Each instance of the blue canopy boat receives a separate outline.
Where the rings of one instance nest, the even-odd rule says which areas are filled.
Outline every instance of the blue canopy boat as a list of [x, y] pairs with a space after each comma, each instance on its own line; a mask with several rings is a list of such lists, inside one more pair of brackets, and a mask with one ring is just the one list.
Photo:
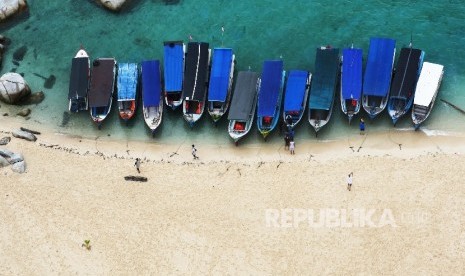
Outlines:
[[392, 82], [390, 96], [388, 104], [388, 112], [394, 124], [395, 125], [399, 118], [406, 114], [413, 104], [414, 94], [417, 82], [420, 74], [424, 56], [424, 51], [417, 49], [413, 49], [411, 43], [409, 48], [402, 48], [400, 54]]
[[354, 48], [344, 48], [343, 50], [341, 60], [342, 61], [341, 74], [341, 83], [340, 92], [341, 108], [343, 112], [347, 115], [350, 123], [354, 115], [358, 114], [360, 110], [361, 105], [362, 87], [362, 49]]
[[91, 118], [97, 125], [100, 130], [102, 123], [110, 112], [112, 104], [115, 84], [116, 66], [116, 60], [113, 58], [99, 58], [93, 61], [93, 65], [91, 71], [91, 78], [88, 96], [89, 106]]
[[162, 121], [163, 107], [163, 95], [161, 87], [161, 75], [160, 64], [159, 60], [151, 60], [147, 61], [143, 61], [141, 66], [142, 82], [143, 110], [144, 120], [147, 125], [150, 129], [153, 134]]
[[287, 79], [284, 100], [284, 105], [283, 118], [287, 125], [288, 129], [294, 128], [301, 119], [305, 110], [312, 75], [308, 71], [293, 70], [289, 72]]
[[173, 109], [174, 109], [181, 105], [183, 100], [183, 94], [182, 96], [183, 86], [184, 67], [185, 57], [185, 46], [182, 41], [169, 41], [164, 43], [164, 86], [165, 100], [167, 105]]
[[192, 127], [194, 123], [200, 119], [205, 109], [205, 103], [208, 84], [208, 71], [210, 63], [210, 53], [209, 44], [204, 42], [189, 42], [187, 48], [186, 63], [184, 75], [183, 92], [184, 101], [183, 106], [183, 114], [184, 118], [189, 124]]
[[280, 110], [282, 102], [283, 90], [283, 85], [285, 76], [285, 72], [283, 69], [283, 60], [273, 60], [271, 61], [265, 61], [263, 67], [260, 89], [258, 95], [258, 104], [257, 102], [258, 110], [257, 116], [258, 120], [257, 123], [258, 129], [265, 139], [276, 126], [280, 116]]
[[139, 75], [138, 66], [136, 63], [118, 63], [117, 86], [117, 90], [118, 106], [120, 118], [127, 121], [133, 117], [135, 113], [137, 105], [137, 87]]
[[388, 98], [396, 49], [395, 46], [395, 40], [387, 38], [371, 38], [363, 85], [362, 105], [365, 110], [371, 119], [384, 110], [387, 104]]
[[216, 123], [228, 109], [231, 96], [235, 61], [235, 56], [231, 48], [215, 48], [213, 51], [208, 96], [208, 112]]
[[321, 47], [316, 50], [315, 71], [313, 77], [309, 99], [309, 112], [308, 116], [309, 122], [317, 133], [322, 127], [328, 123], [332, 114], [336, 85], [337, 85], [339, 65], [339, 49], [328, 47]]

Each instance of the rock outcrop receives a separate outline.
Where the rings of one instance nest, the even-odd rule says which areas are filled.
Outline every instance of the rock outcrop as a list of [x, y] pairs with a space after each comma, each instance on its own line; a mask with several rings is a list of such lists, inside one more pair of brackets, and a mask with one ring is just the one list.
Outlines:
[[28, 141], [33, 141], [34, 143], [37, 139], [37, 137], [33, 134], [29, 132], [20, 130], [14, 130], [12, 133], [12, 134], [14, 137], [24, 139]]
[[22, 102], [22, 104], [28, 105], [37, 104], [41, 103], [45, 98], [45, 96], [44, 92], [40, 91], [39, 92], [35, 92], [33, 93]]
[[2, 22], [11, 17], [17, 14], [26, 10], [27, 10], [27, 1], [25, 0], [0, 0], [0, 22]]
[[31, 94], [31, 91], [28, 85], [24, 79], [20, 74], [14, 73], [9, 72], [0, 77], [0, 99], [7, 103], [12, 104], [18, 103], [20, 101]]
[[128, 1], [126, 0], [98, 0], [104, 7], [112, 11], [116, 12], [122, 9], [120, 8]]
[[26, 169], [25, 162], [26, 161], [19, 161], [21, 162], [14, 163], [11, 168], [12, 170], [13, 171], [17, 173], [24, 173]]

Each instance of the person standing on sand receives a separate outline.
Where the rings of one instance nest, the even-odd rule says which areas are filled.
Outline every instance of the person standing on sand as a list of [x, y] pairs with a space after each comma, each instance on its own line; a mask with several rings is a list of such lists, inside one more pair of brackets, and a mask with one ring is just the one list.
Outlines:
[[360, 126], [359, 124], [360, 131], [360, 135], [363, 135], [365, 130], [365, 123], [363, 118], [361, 118], [360, 121]]
[[194, 143], [192, 146], [192, 153], [194, 160], [196, 159], [200, 159], [199, 158], [196, 154], [197, 150], [195, 147]]
[[138, 172], [139, 174], [140, 172], [140, 166], [141, 162], [140, 158], [136, 158], [135, 164], [134, 165], [136, 168]]
[[347, 188], [350, 192], [351, 190], [351, 188], [353, 180], [353, 172], [352, 172], [348, 175], [347, 181], [348, 185]]
[[291, 155], [294, 155], [295, 154], [294, 150], [295, 148], [295, 144], [294, 140], [291, 140], [289, 144], [289, 148]]

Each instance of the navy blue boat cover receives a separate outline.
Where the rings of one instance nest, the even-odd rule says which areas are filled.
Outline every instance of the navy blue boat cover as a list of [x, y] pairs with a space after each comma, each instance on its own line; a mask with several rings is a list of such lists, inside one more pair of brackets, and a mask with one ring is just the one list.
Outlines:
[[363, 95], [379, 96], [384, 97], [388, 94], [391, 81], [392, 68], [394, 59], [395, 44], [395, 40], [387, 38], [371, 38], [366, 68], [363, 85]]
[[150, 60], [148, 61], [142, 61], [142, 85], [143, 103], [144, 107], [154, 106], [158, 106], [160, 101], [161, 93], [160, 67], [160, 60]]
[[361, 98], [362, 86], [362, 49], [352, 48], [344, 48], [342, 55], [342, 77], [341, 84], [342, 96], [343, 100], [354, 99], [358, 100]]
[[185, 63], [185, 71], [183, 89], [183, 95], [185, 99], [189, 98], [190, 100], [194, 100], [202, 102], [205, 100], [208, 77], [209, 51], [209, 44], [202, 42], [189, 42], [187, 48], [187, 53]]
[[284, 111], [298, 111], [302, 109], [307, 83], [307, 79], [309, 74], [307, 71], [291, 70], [288, 75], [285, 93]]
[[184, 44], [180, 41], [173, 42], [164, 42], [164, 74], [165, 92], [169, 93], [178, 92], [182, 91], [183, 76], [184, 62]]
[[119, 101], [135, 100], [137, 92], [137, 84], [139, 76], [138, 67], [137, 63], [118, 63], [117, 87], [117, 97]]
[[315, 64], [315, 72], [313, 75], [309, 100], [309, 109], [329, 110], [331, 107], [334, 99], [335, 89], [337, 83], [337, 79], [339, 64], [339, 49], [335, 48], [317, 48]]
[[256, 104], [255, 98], [257, 94], [258, 73], [254, 72], [246, 71], [240, 71], [238, 73], [232, 98], [230, 109], [228, 116], [228, 120], [235, 120], [246, 121], [254, 108], [254, 104]]
[[79, 58], [73, 58], [72, 63], [69, 88], [68, 99], [76, 98], [76, 95], [80, 97], [87, 97], [88, 90], [89, 84], [89, 57], [81, 57]]
[[281, 104], [278, 101], [281, 88], [282, 84], [283, 68], [283, 60], [274, 60], [272, 61], [265, 61], [263, 66], [263, 70], [261, 80], [261, 85], [260, 90], [258, 96], [258, 116], [262, 117], [265, 116], [274, 116], [277, 106]]
[[391, 87], [391, 96], [396, 96], [408, 98], [414, 95], [415, 89], [418, 79], [421, 66], [422, 59], [423, 54], [422, 50], [418, 49], [410, 48], [402, 48], [399, 57], [396, 68], [396, 73], [393, 79]]
[[229, 86], [229, 82], [231, 70], [231, 66], [233, 55], [232, 49], [228, 48], [215, 48], [213, 52], [213, 59], [210, 78], [209, 88], [208, 101], [212, 101], [225, 102], [227, 97]]

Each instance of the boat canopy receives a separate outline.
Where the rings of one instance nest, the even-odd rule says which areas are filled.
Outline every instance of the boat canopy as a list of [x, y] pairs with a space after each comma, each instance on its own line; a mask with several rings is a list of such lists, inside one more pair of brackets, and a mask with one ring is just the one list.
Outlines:
[[342, 55], [342, 75], [341, 86], [342, 96], [343, 100], [347, 100], [352, 99], [358, 100], [361, 98], [362, 88], [362, 49], [354, 48], [344, 48]]
[[118, 101], [135, 100], [136, 96], [137, 89], [138, 73], [138, 67], [136, 63], [118, 63], [117, 87], [117, 93]]
[[416, 89], [414, 100], [414, 104], [423, 106], [428, 107], [432, 101], [436, 93], [441, 81], [443, 73], [444, 67], [445, 66], [437, 64], [426, 62], [424, 62], [421, 71], [419, 79], [417, 84]]
[[422, 50], [410, 48], [402, 48], [400, 54], [399, 59], [397, 63], [396, 69], [396, 73], [394, 76], [391, 87], [391, 96], [405, 97], [405, 98], [413, 96], [416, 84], [417, 84], [420, 69], [424, 54]]
[[184, 64], [184, 45], [182, 41], [171, 41], [164, 43], [164, 87], [166, 93], [173, 93], [182, 91], [183, 76]]
[[395, 53], [395, 40], [387, 38], [371, 38], [370, 43], [367, 62], [364, 79], [363, 88], [363, 93], [364, 95], [385, 97], [388, 94], [391, 81], [392, 71]]
[[87, 95], [89, 84], [89, 59], [90, 58], [86, 57], [74, 58], [73, 57], [72, 62], [69, 90], [68, 99], [76, 98], [76, 96], [85, 98]]
[[334, 99], [335, 89], [337, 82], [339, 63], [339, 49], [335, 48], [330, 48], [322, 47], [317, 49], [315, 64], [315, 72], [312, 78], [312, 82], [309, 100], [309, 109], [330, 110]]
[[255, 103], [254, 98], [256, 97], [257, 91], [258, 73], [254, 72], [246, 71], [242, 71], [238, 73], [237, 78], [235, 82], [235, 86], [233, 95], [228, 116], [228, 120], [235, 120], [246, 121], [251, 113], [253, 109]]
[[309, 74], [307, 71], [295, 70], [291, 70], [288, 75], [285, 93], [284, 107], [284, 111], [298, 111], [302, 109], [303, 103], [307, 87], [307, 81]]
[[271, 60], [264, 62], [260, 89], [258, 96], [258, 116], [262, 117], [267, 116], [275, 116], [276, 107], [282, 103], [278, 103], [281, 88], [282, 84], [283, 72], [283, 60]]
[[114, 89], [115, 67], [116, 63], [115, 59], [111, 58], [101, 58], [94, 60], [93, 65], [91, 71], [91, 79], [89, 91], [88, 95], [89, 107], [100, 107], [107, 106], [112, 95]]
[[183, 91], [184, 99], [188, 100], [192, 100], [199, 101], [203, 102], [205, 99], [209, 58], [209, 44], [202, 42], [190, 42], [187, 47], [186, 64], [185, 70], [184, 79]]
[[229, 86], [229, 81], [231, 73], [231, 64], [233, 60], [233, 53], [232, 49], [228, 48], [215, 48], [213, 52], [209, 88], [208, 101], [212, 101], [225, 102], [227, 97]]
[[161, 93], [160, 64], [159, 60], [151, 60], [147, 61], [142, 61], [142, 84], [143, 106], [146, 107], [155, 106], [159, 106], [161, 95]]

